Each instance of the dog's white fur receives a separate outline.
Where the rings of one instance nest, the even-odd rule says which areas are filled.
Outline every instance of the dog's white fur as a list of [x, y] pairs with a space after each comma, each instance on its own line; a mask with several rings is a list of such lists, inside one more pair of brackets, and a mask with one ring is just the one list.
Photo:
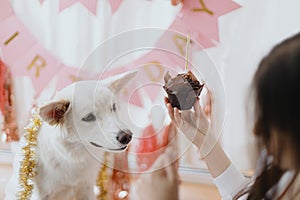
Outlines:
[[[37, 139], [36, 160], [37, 164], [36, 169], [37, 174], [34, 178], [34, 190], [31, 199], [38, 200], [44, 200], [75, 199], [86, 200], [95, 199], [93, 188], [96, 182], [97, 174], [101, 165], [101, 160], [104, 151], [122, 151], [126, 146], [126, 144], [121, 144], [117, 139], [119, 132], [126, 129], [125, 125], [118, 119], [118, 101], [117, 94], [122, 88], [128, 82], [136, 75], [136, 72], [129, 72], [101, 81], [85, 81], [77, 82], [65, 88], [54, 97], [51, 101], [39, 108], [39, 114], [44, 122]], [[18, 173], [22, 153], [20, 152], [15, 158], [13, 175], [6, 189], [6, 200], [12, 200], [16, 199], [18, 188]], [[55, 109], [60, 111], [55, 117]], [[91, 142], [100, 146], [100, 148], [91, 144]], [[24, 137], [19, 144], [24, 144]], [[94, 122], [92, 114], [96, 119]], [[63, 117], [60, 117], [61, 112]], [[59, 117], [59, 120], [54, 119]]]

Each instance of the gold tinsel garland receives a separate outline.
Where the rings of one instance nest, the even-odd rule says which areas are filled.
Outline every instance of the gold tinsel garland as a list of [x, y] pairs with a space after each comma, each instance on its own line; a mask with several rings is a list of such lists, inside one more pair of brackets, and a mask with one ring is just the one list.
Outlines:
[[20, 190], [17, 194], [17, 199], [22, 200], [29, 200], [32, 194], [33, 188], [33, 178], [36, 172], [35, 169], [36, 165], [35, 158], [35, 152], [37, 141], [37, 136], [41, 126], [42, 126], [42, 122], [38, 114], [34, 113], [32, 119], [31, 119], [29, 124], [25, 129], [24, 137], [26, 142], [26, 144], [22, 149], [23, 155], [24, 157], [20, 164], [19, 175], [19, 184]]
[[99, 190], [99, 193], [97, 197], [98, 200], [111, 200], [108, 197], [108, 191], [107, 187], [108, 183], [107, 166], [108, 158], [108, 152], [105, 152], [104, 155], [104, 161], [102, 166], [98, 174], [97, 180], [96, 184]]

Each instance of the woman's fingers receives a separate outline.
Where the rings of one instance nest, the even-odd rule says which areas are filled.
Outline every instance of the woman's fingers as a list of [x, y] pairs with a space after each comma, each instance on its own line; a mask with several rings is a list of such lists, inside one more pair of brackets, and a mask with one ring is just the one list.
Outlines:
[[212, 109], [212, 102], [213, 100], [211, 90], [210, 92], [207, 88], [206, 101], [206, 103], [204, 107], [204, 111], [206, 115], [206, 116], [210, 118]]
[[176, 126], [174, 122], [171, 122], [169, 126], [168, 139], [168, 144], [170, 144], [175, 141], [176, 136], [177, 134], [177, 130]]
[[201, 109], [200, 102], [199, 98], [197, 98], [194, 104], [194, 108], [195, 114], [196, 116], [200, 116], [201, 113]]
[[165, 105], [168, 105], [166, 104], [170, 103], [168, 97], [165, 97], [164, 100]]
[[174, 108], [174, 120], [177, 126], [180, 126], [181, 120], [182, 122], [181, 118], [181, 115], [178, 108]]
[[201, 120], [201, 119], [206, 118], [208, 118], [205, 116], [207, 116], [205, 112], [202, 108], [200, 104], [200, 102], [198, 98], [195, 102], [194, 107], [195, 115], [195, 119], [198, 118]]
[[170, 103], [167, 103], [167, 105], [168, 113], [172, 121], [175, 121], [174, 114], [174, 110]]

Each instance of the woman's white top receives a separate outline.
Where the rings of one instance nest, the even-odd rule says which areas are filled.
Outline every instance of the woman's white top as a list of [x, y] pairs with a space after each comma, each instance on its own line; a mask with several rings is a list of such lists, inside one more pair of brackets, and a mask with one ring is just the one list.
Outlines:
[[[214, 179], [214, 183], [215, 183], [221, 195], [223, 200], [232, 200], [234, 196], [244, 188], [250, 183], [250, 179], [245, 178], [241, 172], [232, 164], [230, 164], [230, 166], [220, 175]], [[278, 185], [278, 194], [280, 195], [285, 189], [290, 182], [294, 175], [294, 173], [290, 171], [287, 171], [281, 178]], [[240, 200], [244, 200], [247, 196], [246, 195], [242, 197], [241, 196]]]
[[239, 171], [232, 163], [223, 173], [214, 179], [214, 183], [215, 183], [223, 200], [230, 200], [242, 189], [246, 187], [249, 182], [249, 179], [246, 179], [240, 171]]

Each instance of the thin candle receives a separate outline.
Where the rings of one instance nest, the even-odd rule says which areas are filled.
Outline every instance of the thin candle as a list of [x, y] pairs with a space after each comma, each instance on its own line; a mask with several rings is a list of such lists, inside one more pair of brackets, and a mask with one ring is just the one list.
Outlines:
[[190, 33], [187, 34], [187, 38], [186, 53], [186, 57], [185, 68], [185, 72], [187, 72], [188, 65], [189, 61], [189, 53], [190, 39]]

